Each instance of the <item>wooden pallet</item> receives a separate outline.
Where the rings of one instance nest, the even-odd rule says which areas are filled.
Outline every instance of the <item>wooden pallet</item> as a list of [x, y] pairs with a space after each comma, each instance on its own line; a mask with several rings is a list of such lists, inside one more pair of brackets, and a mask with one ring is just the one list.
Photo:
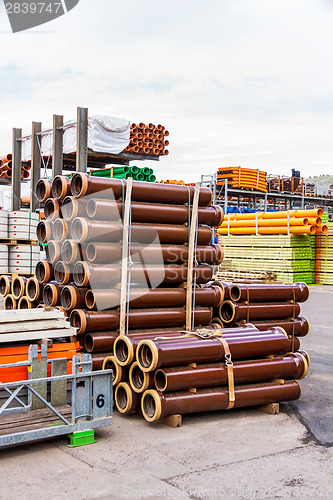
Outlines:
[[5, 238], [1, 238], [0, 240], [0, 244], [4, 244], [12, 246], [15, 245], [23, 245], [36, 246], [39, 244], [38, 240], [26, 239], [19, 239]]

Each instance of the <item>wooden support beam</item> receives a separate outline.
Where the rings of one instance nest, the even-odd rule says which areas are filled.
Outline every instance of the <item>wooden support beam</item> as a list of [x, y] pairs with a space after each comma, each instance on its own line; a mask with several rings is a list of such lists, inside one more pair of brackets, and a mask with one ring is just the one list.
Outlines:
[[176, 428], [182, 426], [182, 417], [180, 414], [177, 414], [168, 416], [162, 418], [159, 422], [170, 427]]

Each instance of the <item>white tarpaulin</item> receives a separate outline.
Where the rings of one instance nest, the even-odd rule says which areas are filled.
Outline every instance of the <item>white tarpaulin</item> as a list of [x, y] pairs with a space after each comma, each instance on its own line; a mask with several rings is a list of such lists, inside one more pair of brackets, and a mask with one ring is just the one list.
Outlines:
[[[88, 148], [96, 152], [112, 154], [119, 154], [128, 146], [130, 137], [130, 121], [125, 119], [98, 115], [93, 117], [88, 118]], [[63, 153], [67, 154], [76, 152], [76, 148], [77, 126], [76, 121], [65, 122], [64, 128], [63, 149]], [[43, 133], [41, 137], [41, 152], [43, 156], [52, 156], [53, 132], [49, 131]], [[22, 161], [27, 161], [31, 159], [31, 145], [32, 139], [30, 137], [22, 139]]]

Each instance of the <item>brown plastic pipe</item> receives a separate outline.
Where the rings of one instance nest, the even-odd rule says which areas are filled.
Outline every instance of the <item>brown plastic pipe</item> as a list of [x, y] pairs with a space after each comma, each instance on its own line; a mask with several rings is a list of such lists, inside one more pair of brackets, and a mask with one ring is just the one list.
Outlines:
[[36, 196], [39, 202], [44, 202], [49, 198], [52, 196], [52, 182], [47, 179], [39, 179], [36, 186]]
[[[132, 308], [137, 308], [176, 307], [184, 306], [186, 302], [186, 288], [162, 288], [150, 290], [147, 288], [142, 289], [131, 289], [129, 297], [129, 306]], [[109, 289], [95, 289], [86, 291], [85, 304], [88, 309], [95, 309], [102, 310], [109, 309], [120, 306], [120, 289], [111, 288]], [[216, 307], [223, 301], [223, 291], [221, 287], [215, 286], [210, 288], [197, 288], [195, 291], [195, 306]]]
[[53, 307], [62, 305], [61, 304], [61, 292], [63, 288], [64, 287], [55, 282], [51, 283], [48, 283], [44, 286], [42, 295], [44, 304], [48, 307]]
[[78, 287], [71, 285], [64, 287], [61, 292], [61, 304], [66, 311], [70, 311], [76, 308], [81, 308], [85, 307], [85, 296], [89, 289], [88, 288]]
[[144, 392], [148, 389], [154, 387], [154, 374], [152, 373], [143, 372], [136, 361], [131, 366], [129, 372], [129, 382], [131, 387], [133, 391], [139, 394]]
[[[296, 352], [283, 356], [279, 356], [272, 359], [261, 359], [241, 361], [234, 362], [233, 367], [234, 380], [235, 384], [239, 384], [268, 381], [276, 379], [299, 379], [304, 377], [308, 368], [308, 363], [303, 354]], [[228, 384], [228, 378], [227, 367], [225, 363], [213, 363], [211, 364], [199, 364], [194, 366], [170, 367], [157, 370], [155, 374], [155, 385], [156, 389], [162, 392], [171, 392], [193, 388], [214, 387], [222, 386]]]
[[[132, 198], [135, 201], [162, 203], [183, 204], [193, 202], [194, 194], [194, 186], [177, 186], [165, 184], [141, 182], [142, 181], [133, 181]], [[126, 180], [101, 178], [81, 173], [75, 173], [72, 178], [71, 185], [71, 192], [74, 197], [80, 198], [89, 194], [94, 194], [98, 193], [98, 198], [112, 198], [107, 190], [112, 190], [114, 199], [122, 198], [126, 193]], [[210, 188], [201, 188], [199, 196], [199, 205], [204, 206], [211, 205], [213, 198]]]
[[42, 297], [43, 285], [41, 285], [35, 277], [32, 277], [28, 279], [26, 286], [26, 293], [27, 297], [31, 302], [35, 302], [39, 301]]
[[[118, 265], [99, 265], [89, 264], [85, 262], [77, 262], [74, 266], [73, 277], [74, 283], [78, 286], [89, 286], [95, 288], [99, 285], [105, 285], [109, 287], [118, 283], [121, 281], [121, 267]], [[157, 266], [150, 265], [144, 266], [134, 265], [131, 269], [131, 279], [132, 283], [141, 284], [147, 284], [147, 275], [151, 283], [183, 283], [187, 278], [187, 266], [183, 265], [155, 265]], [[200, 265], [193, 269], [196, 276], [196, 280], [198, 284], [210, 281], [212, 277], [212, 268], [207, 265]]]
[[77, 217], [86, 217], [87, 200], [83, 199], [77, 199], [72, 196], [66, 196], [63, 201], [62, 208], [62, 216], [66, 221], [70, 221]]
[[[150, 422], [156, 421], [165, 416], [175, 414], [184, 414], [208, 411], [227, 409], [229, 405], [229, 392], [227, 387], [218, 388], [200, 389], [194, 393], [189, 391], [170, 393], [158, 393], [157, 391], [149, 389], [143, 394], [141, 404], [142, 412], [145, 419]], [[297, 381], [290, 381], [283, 384], [272, 382], [260, 384], [253, 384], [235, 387], [235, 399], [234, 408], [264, 405], [275, 402], [290, 401], [298, 399], [300, 395], [300, 388]]]
[[246, 301], [255, 302], [278, 302], [282, 301], [295, 300], [299, 302], [305, 302], [309, 297], [309, 289], [306, 283], [300, 282], [292, 284], [263, 284], [233, 285], [230, 290], [230, 300], [237, 302], [242, 302]]
[[17, 300], [19, 300], [22, 296], [26, 295], [26, 284], [28, 280], [29, 279], [22, 277], [18, 276], [13, 279], [11, 288], [13, 297]]
[[[79, 217], [72, 221], [71, 232], [72, 239], [77, 242], [116, 242], [121, 241], [123, 233], [123, 226], [120, 222], [97, 221], [89, 220]], [[131, 227], [131, 238], [133, 242], [146, 243], [156, 243], [157, 237], [160, 243], [183, 244], [188, 242], [189, 234], [189, 228], [184, 225], [158, 224], [145, 224], [133, 223]], [[197, 245], [208, 245], [212, 237], [212, 230], [207, 226], [199, 226], [197, 233]], [[53, 234], [55, 240], [60, 241], [55, 232], [55, 227], [61, 220], [65, 224], [64, 219], [59, 219], [54, 222]]]
[[61, 250], [61, 254], [63, 261], [67, 264], [71, 264], [73, 265], [77, 262], [85, 259], [85, 252], [86, 244], [80, 244], [71, 239], [67, 239], [62, 243]]
[[36, 232], [38, 241], [42, 243], [46, 243], [50, 240], [52, 239], [52, 234], [53, 222], [45, 221], [46, 220], [41, 220], [37, 225]]
[[129, 414], [136, 413], [140, 406], [140, 399], [138, 394], [134, 392], [130, 386], [127, 382], [120, 382], [117, 386], [115, 390], [115, 403], [117, 408], [120, 413], [125, 414]]
[[84, 345], [85, 349], [88, 353], [101, 352], [105, 352], [112, 351], [115, 340], [119, 333], [108, 331], [102, 332], [92, 332], [85, 334], [84, 339]]
[[9, 294], [4, 299], [4, 309], [6, 310], [10, 310], [17, 309], [17, 301], [14, 297], [13, 295]]
[[52, 194], [55, 199], [62, 200], [67, 196], [71, 195], [71, 179], [66, 176], [60, 175], [59, 175], [54, 178], [52, 186]]
[[[293, 320], [274, 320], [253, 321], [252, 324], [261, 331], [265, 331], [273, 327], [281, 326], [285, 330], [288, 335], [293, 335], [301, 337], [305, 336], [308, 334], [310, 326], [308, 320], [303, 317], [297, 317]], [[231, 325], [231, 328], [239, 326], [241, 323], [237, 322]]]
[[62, 202], [57, 200], [53, 198], [49, 198], [45, 203], [44, 207], [44, 211], [45, 219], [50, 222], [54, 221], [61, 216], [61, 210], [62, 206], [61, 204]]
[[116, 361], [114, 357], [115, 356], [106, 356], [103, 362], [102, 369], [105, 370], [111, 369], [113, 373], [113, 386], [117, 386], [120, 382], [122, 382], [126, 380], [128, 375], [128, 371], [127, 369], [120, 366]]
[[[188, 223], [193, 210], [183, 205], [155, 204], [152, 211], [152, 203], [135, 202], [134, 200], [131, 204], [131, 212], [132, 222], [150, 223], [182, 224]], [[116, 221], [122, 218], [123, 214], [123, 205], [122, 201], [97, 199], [90, 199], [87, 204], [86, 212], [89, 218], [99, 221]], [[216, 205], [205, 207], [198, 208], [198, 223], [216, 227], [220, 226], [223, 221], [224, 214], [222, 208]]]
[[11, 286], [13, 279], [11, 276], [2, 275], [1, 277], [0, 275], [0, 295], [1, 297], [5, 297], [6, 295], [10, 294], [11, 290]]
[[52, 233], [53, 239], [59, 242], [59, 243], [64, 241], [65, 239], [69, 238], [70, 232], [70, 222], [66, 222], [64, 219], [58, 218], [53, 222]]
[[[139, 345], [136, 352], [136, 357], [139, 364], [143, 371], [151, 371], [163, 366], [173, 366], [197, 362], [203, 363], [214, 362], [224, 360], [225, 350], [221, 342], [217, 339], [201, 339], [197, 337], [190, 337], [182, 340], [182, 342], [176, 340], [164, 341], [143, 340]], [[228, 337], [228, 342], [233, 360], [250, 358], [274, 354], [283, 354], [292, 350], [293, 345], [296, 351], [301, 346], [297, 337], [293, 341], [288, 339], [287, 335], [282, 328], [273, 328], [256, 336], [251, 335]], [[224, 333], [223, 337], [227, 338]]]
[[31, 309], [36, 308], [39, 302], [33, 302], [28, 299], [28, 297], [24, 296], [19, 299], [19, 300], [17, 308], [20, 309]]
[[110, 356], [112, 355], [111, 351], [110, 353], [104, 353], [100, 354], [98, 353], [92, 354], [92, 369], [93, 371], [102, 370], [103, 365], [105, 358], [105, 357]]
[[47, 243], [46, 250], [46, 254], [47, 260], [52, 264], [54, 264], [61, 259], [61, 243], [58, 242], [53, 240], [49, 240]]
[[298, 303], [292, 304], [294, 303], [252, 303], [248, 304], [240, 303], [234, 303], [228, 300], [229, 301], [224, 301], [220, 309], [221, 319], [226, 324], [245, 319], [249, 321], [269, 319], [284, 319], [296, 317], [300, 314], [300, 307]]
[[63, 261], [59, 261], [55, 264], [54, 269], [54, 277], [56, 282], [61, 285], [67, 285], [67, 284], [72, 282], [73, 280], [73, 268], [69, 264], [65, 264]]
[[[159, 309], [131, 309], [128, 315], [128, 325], [129, 329], [146, 328], [171, 327], [176, 326], [181, 327], [185, 324], [186, 318], [185, 308], [163, 308]], [[100, 311], [88, 311], [76, 309], [71, 312], [70, 319], [71, 326], [78, 328], [78, 335], [87, 332], [115, 330], [119, 327], [120, 312], [116, 310]], [[211, 309], [197, 307], [194, 312], [194, 321], [195, 325], [207, 325], [211, 319]]]
[[46, 261], [39, 261], [36, 266], [36, 270], [35, 271], [36, 277], [39, 283], [47, 283], [51, 281], [54, 277], [54, 272], [53, 268], [51, 264], [45, 260]]
[[[188, 259], [189, 250], [187, 245], [146, 245], [133, 243], [130, 250], [132, 262], [148, 262], [151, 264], [159, 264], [163, 262], [166, 264], [180, 264], [187, 263]], [[98, 243], [90, 242], [87, 246], [86, 257], [92, 263], [110, 263], [121, 260], [122, 256], [122, 245], [114, 243]], [[211, 244], [213, 245], [198, 246], [196, 250], [196, 261], [200, 264], [218, 265], [222, 262], [224, 255], [224, 251], [220, 245]]]

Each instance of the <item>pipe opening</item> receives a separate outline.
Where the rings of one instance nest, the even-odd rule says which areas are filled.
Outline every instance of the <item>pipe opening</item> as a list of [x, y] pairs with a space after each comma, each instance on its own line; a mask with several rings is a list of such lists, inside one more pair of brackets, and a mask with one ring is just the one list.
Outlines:
[[15, 302], [13, 298], [9, 295], [8, 294], [5, 298], [4, 304], [5, 310], [11, 310], [15, 309]]
[[6, 277], [1, 277], [0, 280], [0, 293], [2, 296], [6, 294], [8, 290], [8, 283]]
[[63, 307], [67, 310], [71, 308], [72, 304], [72, 297], [70, 289], [67, 287], [63, 289], [61, 296], [61, 300]]
[[65, 220], [69, 220], [73, 217], [74, 211], [74, 205], [73, 201], [70, 197], [66, 197], [63, 202], [62, 207], [62, 213], [63, 217]]
[[28, 300], [24, 297], [22, 297], [19, 303], [19, 309], [29, 309], [29, 304]]
[[104, 368], [106, 370], [111, 369], [112, 371], [113, 382], [115, 381], [117, 372], [117, 368], [115, 363], [113, 360], [109, 359], [107, 359], [105, 363]]
[[47, 260], [52, 263], [56, 260], [57, 256], [56, 247], [54, 242], [53, 241], [49, 241], [46, 248], [46, 252]]
[[65, 227], [64, 223], [62, 219], [57, 219], [54, 223], [53, 227], [53, 231], [54, 239], [58, 241], [58, 242], [62, 240], [64, 237]]
[[[92, 336], [90, 334], [86, 334], [84, 338], [84, 344], [86, 349], [90, 354], [93, 350], [94, 346], [94, 342]], [[106, 365], [105, 369], [109, 368]]]
[[81, 330], [81, 318], [79, 313], [77, 312], [79, 311], [73, 311], [71, 314], [70, 318], [70, 322], [72, 327], [77, 328], [80, 330]]
[[229, 292], [230, 298], [230, 299], [234, 301], [238, 301], [239, 300], [241, 296], [241, 292], [240, 288], [236, 285], [234, 286], [232, 286]]
[[45, 279], [46, 275], [46, 271], [44, 263], [41, 261], [37, 263], [36, 268], [36, 275], [37, 279], [39, 282], [43, 282]]
[[74, 273], [74, 280], [76, 284], [80, 286], [81, 285], [84, 283], [85, 277], [85, 270], [82, 262], [77, 262], [75, 266]]
[[92, 290], [88, 290], [85, 296], [85, 300], [86, 306], [90, 309], [94, 308], [95, 306], [95, 301], [94, 294]]
[[73, 224], [72, 222], [71, 233], [72, 237], [75, 241], [79, 241], [81, 239], [83, 232], [82, 221], [79, 219], [74, 219]]
[[155, 416], [156, 412], [156, 405], [155, 400], [152, 395], [148, 393], [143, 396], [143, 410], [146, 415], [151, 419]]
[[37, 185], [37, 194], [39, 201], [41, 201], [45, 198], [46, 194], [46, 186], [44, 181], [39, 181]]
[[36, 282], [33, 280], [27, 282], [26, 291], [28, 297], [32, 299], [35, 299], [38, 293], [37, 286]]
[[74, 250], [73, 249], [72, 242], [69, 240], [65, 240], [63, 244], [61, 249], [61, 253], [63, 260], [65, 263], [69, 263], [71, 261], [73, 254]]
[[229, 302], [225, 302], [221, 307], [221, 315], [224, 321], [226, 322], [230, 322], [233, 320], [234, 316], [234, 308], [233, 304]]
[[117, 407], [123, 410], [124, 410], [127, 408], [128, 402], [128, 397], [127, 392], [124, 387], [120, 385], [120, 386], [117, 387], [116, 396]]
[[136, 389], [140, 389], [142, 388], [145, 381], [145, 375], [137, 364], [136, 364], [132, 367], [131, 376], [131, 380], [133, 385]]
[[37, 228], [37, 237], [38, 241], [43, 242], [45, 242], [46, 238], [46, 227], [44, 222], [42, 221], [38, 223]]
[[118, 340], [115, 346], [115, 354], [117, 358], [120, 362], [124, 363], [127, 361], [129, 354], [128, 346], [124, 340], [118, 338]]
[[64, 281], [66, 277], [66, 271], [64, 263], [60, 261], [57, 264], [54, 271], [55, 281], [56, 279], [57, 283], [62, 284]]
[[53, 301], [53, 291], [51, 286], [47, 285], [44, 287], [43, 294], [43, 299], [44, 303], [48, 306], [52, 306], [51, 305]]
[[146, 345], [147, 344], [142, 344], [138, 349], [138, 358], [139, 364], [145, 368], [149, 368], [151, 365], [153, 360], [153, 356], [151, 351], [150, 346]]
[[20, 279], [19, 278], [15, 278], [12, 284], [12, 288], [14, 297], [16, 298], [20, 296], [22, 292], [22, 288]]
[[55, 198], [58, 198], [62, 196], [63, 188], [63, 182], [62, 178], [57, 176], [53, 181], [52, 187], [52, 191]]
[[91, 262], [92, 262], [96, 259], [97, 251], [96, 253], [96, 248], [94, 244], [95, 243], [89, 243], [86, 248], [86, 253], [87, 259]]
[[87, 214], [89, 218], [93, 218], [96, 214], [97, 207], [96, 206], [96, 202], [94, 199], [90, 199], [87, 204], [86, 209]]
[[[55, 206], [55, 201], [51, 198], [49, 198], [45, 203], [44, 210], [44, 214], [46, 219], [48, 220], [53, 218], [56, 209]], [[59, 217], [59, 212], [58, 215]]]
[[167, 387], [167, 379], [166, 374], [162, 371], [164, 370], [157, 370], [155, 374], [155, 385], [158, 391], [165, 391]]
[[83, 187], [83, 184], [82, 179], [80, 175], [75, 175], [71, 183], [71, 188], [74, 196], [78, 196], [81, 192]]

